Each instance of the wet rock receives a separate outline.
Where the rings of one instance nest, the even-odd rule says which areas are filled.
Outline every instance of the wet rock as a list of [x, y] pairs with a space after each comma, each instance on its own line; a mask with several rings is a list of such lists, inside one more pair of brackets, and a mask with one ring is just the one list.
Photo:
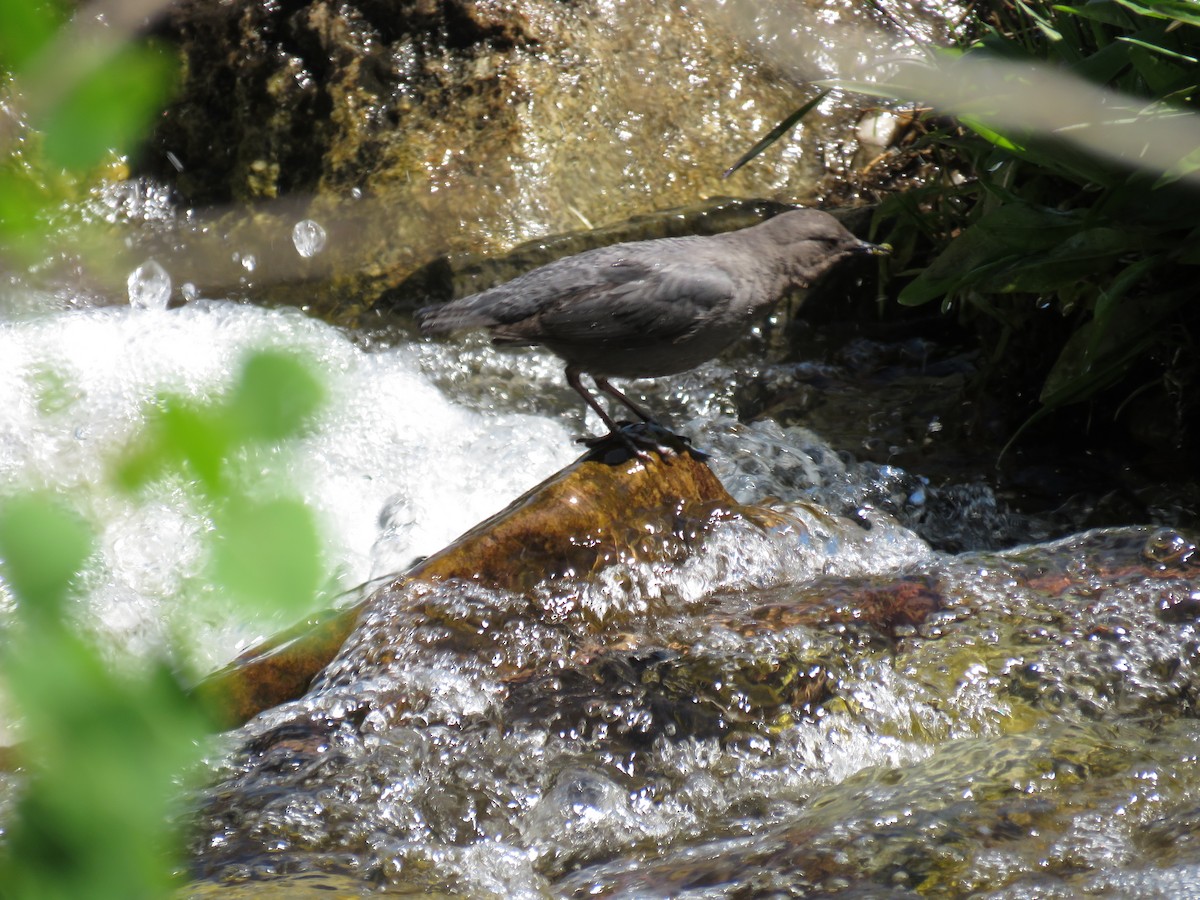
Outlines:
[[[685, 891], [825, 896], [964, 895], [1005, 885], [1053, 885], [1076, 894], [1141, 877], [1127, 866], [1135, 851], [1186, 867], [1194, 856], [1169, 846], [1194, 815], [1195, 699], [1200, 672], [1194, 617], [1162, 615], [1164, 600], [1196, 589], [1195, 535], [1145, 528], [1102, 530], [1004, 552], [916, 557], [907, 544], [903, 564], [889, 563], [885, 519], [854, 522], [797, 504], [752, 509], [706, 495], [706, 468], [682, 459], [608, 466], [599, 482], [670, 483], [674, 466], [698, 504], [657, 494], [649, 517], [632, 509], [564, 546], [530, 532], [552, 526], [529, 511], [570, 508], [585, 462], [548, 483], [544, 495], [568, 499], [541, 507], [537, 491], [417, 570], [431, 579], [400, 579], [371, 599], [355, 629], [305, 697], [255, 718], [202, 811], [200, 870], [211, 877], [234, 877], [248, 869], [277, 874], [331, 866], [392, 886], [441, 890], [466, 878], [480, 896], [503, 896], [508, 888], [478, 889], [493, 852], [518, 854], [526, 867], [509, 873], [521, 891], [570, 896], [677, 896]], [[506, 583], [503, 590], [470, 575], [473, 566]], [[542, 557], [560, 577], [539, 583]]]
[[[846, 99], [806, 119], [789, 138], [727, 180], [720, 175], [734, 159], [800, 103], [806, 81], [830, 64], [819, 47], [828, 25], [819, 12], [797, 7], [792, 32], [797, 44], [786, 68], [776, 65], [762, 47], [769, 26], [715, 6], [532, 0], [512, 6], [446, 0], [266, 3], [175, 3], [159, 31], [179, 46], [184, 62], [183, 86], [142, 156], [140, 171], [166, 183], [193, 212], [155, 248], [178, 283], [194, 283], [205, 296], [231, 292], [274, 303], [302, 305], [338, 321], [359, 322], [381, 293], [405, 306], [404, 289], [444, 282], [460, 254], [496, 254], [528, 240], [602, 226], [719, 195], [817, 203], [829, 184], [854, 178], [857, 112]], [[289, 238], [297, 221], [316, 221], [328, 235], [324, 249], [312, 258], [297, 255]], [[853, 188], [840, 185], [839, 204], [853, 204]], [[896, 42], [884, 31], [870, 30], [870, 40]], [[685, 102], [663, 104], [686, 84]], [[869, 18], [855, 7], [838, 15]]]
[[[380, 594], [397, 591], [402, 584], [416, 580], [462, 579], [509, 591], [527, 591], [554, 577], [570, 577], [596, 571], [626, 556], [641, 559], [679, 558], [709, 523], [734, 504], [706, 465], [685, 453], [671, 458], [632, 459], [613, 465], [592, 461], [590, 454], [512, 503], [507, 509], [477, 526], [446, 549], [418, 564]], [[301, 696], [318, 673], [336, 656], [364, 609], [378, 603], [378, 594], [357, 607], [325, 614], [243, 654], [199, 687], [218, 719], [227, 724], [239, 724], [260, 711]]]

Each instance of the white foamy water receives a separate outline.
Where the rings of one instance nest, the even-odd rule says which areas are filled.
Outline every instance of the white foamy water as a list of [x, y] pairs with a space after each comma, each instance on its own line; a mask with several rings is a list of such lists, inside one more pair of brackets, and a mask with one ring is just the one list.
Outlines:
[[214, 399], [229, 389], [245, 356], [258, 348], [284, 348], [309, 358], [324, 381], [327, 401], [311, 432], [273, 458], [268, 470], [249, 475], [271, 489], [298, 495], [316, 511], [327, 541], [328, 595], [399, 569], [438, 549], [579, 454], [564, 426], [552, 420], [516, 413], [495, 413], [463, 409], [421, 374], [416, 347], [365, 352], [340, 330], [291, 310], [268, 310], [226, 302], [202, 301], [174, 310], [121, 307], [64, 312], [0, 323], [0, 497], [31, 487], [54, 490], [87, 519], [97, 535], [97, 549], [84, 579], [83, 620], [117, 648], [142, 653], [161, 645], [186, 606], [198, 661], [216, 665], [283, 623], [247, 621], [244, 612], [225, 609], [198, 613], [194, 601], [206, 593], [204, 537], [213, 528], [211, 518], [185, 483], [169, 479], [132, 498], [112, 487], [113, 462], [144, 426], [148, 409], [163, 392], [194, 399]]

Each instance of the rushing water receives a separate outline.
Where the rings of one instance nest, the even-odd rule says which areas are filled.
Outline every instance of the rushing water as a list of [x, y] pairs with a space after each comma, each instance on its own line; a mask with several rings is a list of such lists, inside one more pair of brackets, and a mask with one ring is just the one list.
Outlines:
[[[1196, 579], [1172, 570], [1124, 572], [1110, 560], [1151, 559], [1175, 545], [1146, 529], [1099, 533], [1003, 553], [939, 554], [928, 543], [946, 534], [983, 549], [1023, 524], [976, 485], [933, 489], [916, 473], [856, 461], [805, 429], [733, 420], [735, 382], [764, 364], [717, 362], [649, 389], [648, 401], [684, 424], [739, 502], [771, 500], [784, 525], [766, 530], [738, 517], [719, 524], [683, 563], [619, 563], [585, 581], [547, 582], [530, 597], [456, 583], [409, 585], [383, 595], [308, 697], [269, 711], [223, 740], [194, 817], [195, 896], [257, 896], [267, 883], [289, 896], [378, 890], [477, 897], [934, 895], [1195, 897], [1199, 857], [1191, 836], [1200, 802], [1193, 700], [1197, 686]], [[253, 619], [207, 596], [202, 538], [214, 525], [184, 484], [169, 483], [134, 499], [110, 487], [109, 469], [162, 391], [197, 398], [219, 396], [250, 349], [282, 346], [303, 352], [324, 373], [329, 401], [313, 430], [279, 455], [267, 476], [297, 492], [319, 512], [326, 536], [327, 597], [429, 554], [577, 455], [571, 437], [588, 427], [554, 360], [537, 350], [502, 355], [478, 340], [449, 344], [363, 339], [299, 314], [200, 298], [175, 309], [115, 307], [12, 316], [0, 330], [0, 487], [50, 487], [70, 497], [101, 534], [84, 581], [80, 620], [117, 654], [147, 654], [184, 632], [200, 665], [215, 666], [284, 622]], [[806, 597], [831, 598], [900, 578], [935, 585], [946, 606], [922, 624], [886, 634], [865, 626], [770, 618]], [[438, 641], [446, 628], [476, 635], [471, 652], [449, 652]], [[805, 692], [819, 678], [828, 691], [818, 703]]]
[[[767, 362], [760, 334], [728, 358], [632, 390], [711, 455], [710, 466], [739, 503], [770, 505], [770, 527], [749, 516], [680, 525], [704, 534], [672, 563], [621, 561], [584, 578], [549, 580], [523, 595], [469, 583], [405, 583], [375, 596], [358, 628], [309, 692], [216, 739], [190, 810], [190, 897], [399, 895], [473, 897], [1148, 897], [1200, 897], [1200, 738], [1194, 703], [1200, 686], [1200, 583], [1188, 537], [1139, 526], [1045, 541], [1051, 525], [1007, 509], [981, 482], [931, 484], [926, 472], [861, 460], [808, 428], [737, 420], [740, 386], [834, 384], [837, 367]], [[215, 285], [271, 283], [354, 242], [299, 213], [264, 246], [234, 248], [231, 235], [213, 228], [213, 257], [194, 253], [207, 224], [173, 210], [165, 190], [135, 181], [97, 194], [94, 218], [156, 228], [196, 260], [194, 273], [148, 251], [121, 277], [130, 303], [109, 307], [69, 290], [51, 298], [10, 285], [0, 307], [0, 498], [34, 487], [67, 496], [99, 536], [80, 585], [77, 620], [118, 662], [169, 646], [206, 672], [290, 622], [246, 611], [214, 592], [206, 557], [212, 510], [177, 477], [132, 495], [113, 487], [112, 468], [164, 393], [200, 400], [223, 396], [252, 350], [281, 347], [305, 355], [321, 374], [328, 400], [313, 427], [273, 455], [233, 460], [241, 478], [302, 497], [318, 515], [324, 539], [322, 604], [407, 568], [577, 457], [572, 438], [598, 427], [563, 381], [560, 363], [538, 349], [500, 354], [479, 336], [444, 344], [340, 329], [298, 312], [199, 297]], [[595, 209], [616, 219], [634, 190], [663, 202], [664, 179], [644, 176], [639, 138], [668, 160], [678, 127], [652, 73], [590, 64], [631, 55], [603, 41], [596, 56], [574, 49], [556, 62], [555, 114], [534, 116], [523, 159], [529, 191], [480, 191], [474, 160], [456, 191], [464, 209], [437, 222], [459, 238], [463, 221], [510, 229], [582, 217], [574, 204], [606, 194], [599, 171], [621, 187]], [[802, 79], [846, 65], [826, 55], [825, 34], [854, 20], [818, 3], [799, 26], [783, 27], [779, 3], [714, 3], [710, 28]], [[688, 54], [684, 71], [693, 94], [716, 91], [704, 128], [723, 158], [795, 106], [794, 88], [778, 83], [752, 104], [747, 81], [724, 82], [709, 53]], [[771, 184], [792, 187], [798, 171], [851, 168], [853, 144], [789, 142]], [[654, 118], [575, 115], [572, 83], [593, 68], [609, 97], [647, 97]], [[656, 24], [619, 3], [603, 5], [639, 59], [666, 57]], [[916, 624], [870, 625], [863, 609], [909, 591], [939, 605]], [[0, 642], [11, 635], [15, 604], [0, 582]], [[0, 771], [0, 830], [20, 783]], [[873, 31], [856, 52], [869, 62], [893, 43]], [[21, 737], [0, 701], [0, 744]], [[180, 215], [197, 231], [182, 239], [166, 225]], [[621, 147], [615, 162], [598, 158], [601, 140]], [[692, 173], [671, 188], [693, 200]], [[579, 16], [573, 5], [547, 4], [554, 15]], [[366, 229], [408, 247], [392, 228]], [[578, 29], [608, 33], [584, 15]], [[382, 204], [406, 217], [410, 202]]]
[[366, 580], [405, 568], [416, 556], [428, 555], [575, 456], [565, 424], [519, 412], [482, 413], [458, 406], [424, 376], [428, 353], [411, 345], [368, 353], [341, 331], [291, 310], [269, 311], [228, 302], [200, 300], [172, 310], [119, 307], [75, 310], [13, 319], [0, 325], [0, 491], [37, 487], [64, 493], [98, 527], [100, 551], [87, 574], [83, 618], [118, 649], [144, 653], [162, 645], [169, 629], [197, 608], [221, 618], [186, 623], [198, 639], [193, 651], [207, 665], [222, 663], [245, 644], [285, 624], [226, 618], [233, 610], [205, 603], [203, 539], [213, 526], [210, 516], [185, 485], [167, 482], [145, 497], [131, 497], [113, 486], [112, 469], [162, 394], [209, 400], [228, 390], [242, 360], [254, 349], [283, 348], [302, 354], [323, 374], [328, 400], [312, 431], [285, 450], [265, 476], [305, 499], [320, 515], [327, 541], [327, 599]]

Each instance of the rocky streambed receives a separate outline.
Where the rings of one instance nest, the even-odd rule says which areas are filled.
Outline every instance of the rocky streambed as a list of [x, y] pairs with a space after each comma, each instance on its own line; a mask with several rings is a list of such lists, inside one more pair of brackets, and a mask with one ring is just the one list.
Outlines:
[[231, 716], [250, 712], [242, 685], [304, 658], [312, 686], [235, 730], [199, 812], [196, 839], [197, 895], [254, 893], [262, 887], [465, 896], [1071, 896], [1178, 896], [1200, 861], [1185, 835], [1195, 812], [1200, 562], [1194, 536], [1166, 528], [1113, 528], [999, 552], [940, 554], [890, 516], [863, 508], [851, 519], [803, 501], [750, 506], [736, 503], [702, 462], [685, 453], [668, 459], [578, 462], [343, 615], [343, 645], [318, 632], [305, 657], [306, 638], [236, 664], [209, 685], [210, 697], [231, 699]]

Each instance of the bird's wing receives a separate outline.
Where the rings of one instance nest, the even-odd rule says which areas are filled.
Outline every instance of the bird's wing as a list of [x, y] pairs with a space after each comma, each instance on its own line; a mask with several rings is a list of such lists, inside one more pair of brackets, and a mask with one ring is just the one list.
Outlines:
[[616, 342], [624, 346], [655, 345], [679, 339], [693, 331], [731, 299], [735, 289], [732, 280], [720, 270], [673, 261], [654, 264], [626, 257], [613, 260], [592, 269], [586, 276], [559, 281], [537, 305], [537, 312], [493, 328], [493, 334], [499, 341], [565, 341]]

